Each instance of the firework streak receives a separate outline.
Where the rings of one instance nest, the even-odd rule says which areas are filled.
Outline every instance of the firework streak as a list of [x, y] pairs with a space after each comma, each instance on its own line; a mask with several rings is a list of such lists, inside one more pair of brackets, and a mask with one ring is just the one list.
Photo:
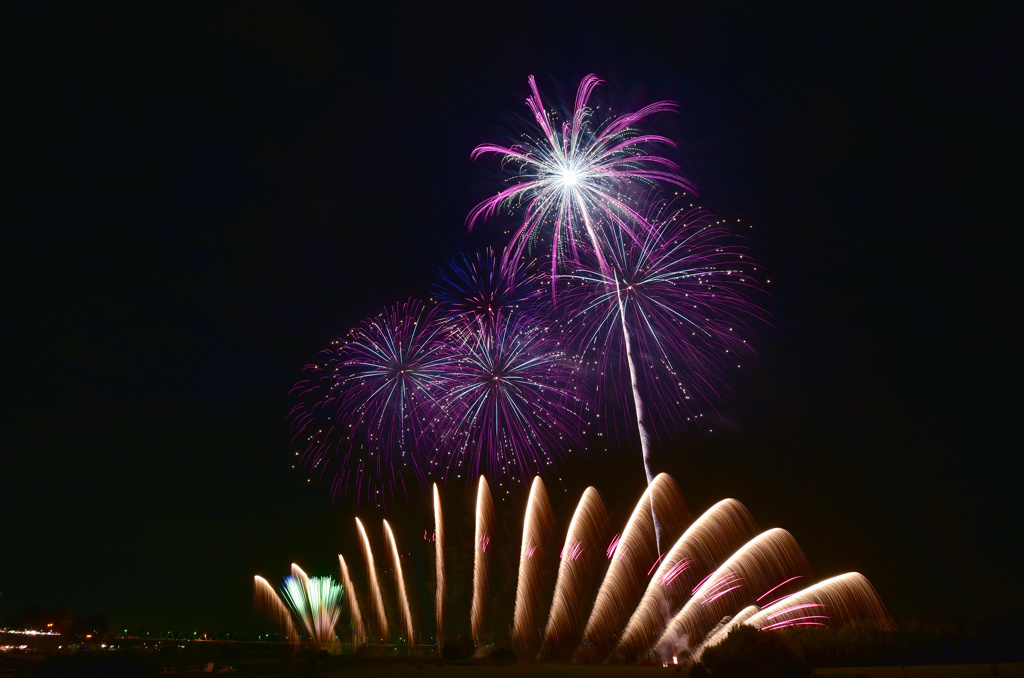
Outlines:
[[598, 490], [589, 486], [584, 492], [572, 518], [560, 556], [560, 563], [551, 607], [540, 653], [541, 658], [558, 655], [572, 649], [578, 638], [577, 629], [585, 619], [585, 597], [592, 592], [590, 582], [600, 573], [607, 561], [602, 547], [610, 540], [612, 528]]
[[623, 628], [631, 611], [639, 601], [644, 591], [653, 566], [661, 557], [657, 545], [652, 510], [660, 516], [663, 527], [671, 533], [680, 529], [689, 521], [689, 515], [680, 492], [673, 479], [664, 473], [654, 478], [635, 507], [618, 543], [611, 555], [611, 561], [585, 628], [581, 642], [574, 655], [574, 661], [594, 662], [607, 655], [614, 642], [614, 636]]
[[356, 648], [366, 643], [367, 638], [366, 629], [363, 620], [355, 591], [344, 556], [338, 554], [341, 580], [344, 590], [349, 592], [348, 599], [353, 635], [353, 647]]
[[443, 617], [446, 595], [446, 587], [444, 557], [444, 549], [445, 537], [442, 510], [438, 487], [435, 482], [433, 487], [434, 522], [435, 526], [434, 540], [435, 550], [436, 576], [435, 612], [436, 634], [438, 649], [441, 650], [441, 639], [443, 635]]
[[[544, 485], [538, 478], [533, 483], [525, 511], [519, 551], [519, 575], [510, 638], [521, 660], [573, 657], [576, 662], [644, 660], [687, 664], [697, 660], [704, 649], [718, 643], [737, 627], [743, 624], [767, 632], [794, 627], [824, 626], [835, 627], [854, 621], [869, 621], [891, 629], [891, 620], [870, 582], [858, 573], [845, 574], [802, 588], [810, 570], [798, 545], [787, 531], [776, 528], [757, 534], [752, 516], [737, 500], [727, 499], [715, 504], [689, 525], [685, 505], [673, 480], [662, 473], [646, 488], [619, 537], [609, 540], [612, 528], [597, 490], [586, 488], [562, 540], [553, 532], [554, 519]], [[293, 613], [263, 577], [255, 577], [255, 605], [274, 619], [291, 642], [300, 642], [297, 627], [302, 626], [314, 647], [333, 647], [333, 624], [338, 618], [330, 600], [331, 587], [294, 565], [282, 591]], [[474, 642], [479, 646], [502, 639], [489, 637], [490, 592], [488, 585], [488, 565], [495, 547], [496, 517], [487, 480], [481, 476], [477, 492], [474, 540], [474, 589], [470, 617]], [[395, 590], [401, 617], [401, 632], [408, 643], [413, 636], [404, 579], [393, 534], [385, 520], [385, 536], [395, 568]], [[380, 641], [389, 641], [388, 625], [365, 531], [357, 518], [356, 526], [363, 544]], [[667, 553], [657, 553], [650, 509], [652, 498], [667, 534], [681, 534]], [[561, 544], [560, 563], [547, 615], [543, 607], [553, 582], [543, 580], [544, 560], [552, 561]], [[443, 569], [443, 550], [448, 544], [440, 516], [439, 494], [435, 494], [435, 547]], [[351, 599], [354, 631], [360, 628], [358, 608], [343, 557], [339, 558], [343, 581]], [[595, 596], [590, 583], [608, 563]], [[438, 622], [438, 643], [443, 645], [443, 626]]]
[[512, 633], [513, 646], [517, 654], [530, 657], [537, 652], [534, 642], [540, 622], [540, 609], [544, 594], [541, 590], [546, 548], [554, 531], [554, 515], [543, 483], [538, 475], [533, 481], [524, 520]]
[[363, 549], [364, 561], [366, 565], [367, 577], [370, 587], [371, 600], [376, 622], [376, 635], [379, 640], [384, 640], [388, 638], [389, 630], [375, 564], [371, 548], [367, 534], [359, 518], [355, 518], [356, 525], [360, 536]]
[[288, 641], [296, 644], [300, 642], [300, 638], [287, 607], [272, 586], [262, 576], [256, 575], [254, 579], [254, 600], [256, 610], [267, 613], [275, 623], [280, 626], [284, 636]]
[[411, 645], [414, 641], [414, 633], [410, 608], [397, 544], [390, 526], [387, 521], [383, 519], [383, 525], [385, 540], [390, 552], [395, 573], [396, 588], [398, 593], [402, 626], [406, 634], [405, 641]]
[[488, 561], [490, 557], [488, 549], [494, 531], [495, 515], [493, 502], [485, 476], [480, 476], [477, 496], [474, 547], [474, 582], [471, 612], [471, 624], [473, 643], [480, 644], [483, 634], [488, 592]]

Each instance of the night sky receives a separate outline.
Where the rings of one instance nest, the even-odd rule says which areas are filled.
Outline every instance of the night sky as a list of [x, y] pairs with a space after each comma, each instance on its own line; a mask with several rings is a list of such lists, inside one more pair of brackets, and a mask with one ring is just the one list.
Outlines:
[[[1020, 216], [1007, 205], [1020, 191], [1020, 58], [1015, 47], [1024, 12], [1008, 3], [956, 14], [879, 5], [746, 7], [747, 3], [536, 4], [517, 1], [470, 10], [250, 5], [44, 8], [16, 2], [3, 9], [2, 370], [3, 463], [0, 467], [0, 619], [31, 605], [106, 614], [117, 627], [251, 630], [253, 574], [279, 582], [294, 560], [312, 574], [337, 574], [336, 553], [358, 564], [353, 516], [360, 514], [381, 550], [380, 517], [390, 519], [415, 579], [414, 615], [432, 626], [425, 583], [432, 577], [429, 496], [417, 490], [384, 511], [329, 497], [328, 488], [291, 469], [288, 390], [322, 347], [383, 305], [431, 293], [438, 267], [458, 252], [501, 242], [500, 223], [467, 236], [464, 215], [500, 185], [495, 163], [469, 160], [474, 145], [504, 139], [516, 117], [526, 115], [527, 75], [536, 74], [546, 98], [571, 97], [580, 78], [592, 71], [607, 81], [601, 94], [626, 109], [667, 98], [681, 103], [681, 113], [656, 117], [651, 127], [679, 142], [671, 156], [700, 190], [700, 203], [740, 227], [768, 273], [770, 321], [752, 339], [760, 357], [746, 364], [717, 410], [714, 434], [682, 433], [660, 445], [654, 466], [674, 474], [694, 515], [729, 495], [745, 503], [763, 528], [781, 526], [794, 533], [818, 578], [856, 569], [870, 578], [894, 617], [986, 617], [1024, 610], [1022, 559], [1020, 299], [1016, 294]], [[579, 455], [546, 480], [563, 530], [585, 485], [595, 483], [620, 527], [644, 487], [637, 449]], [[443, 489], [452, 557], [464, 565], [472, 546], [472, 489], [457, 480]], [[503, 510], [509, 554], [515, 553], [526, 492], [517, 491]]]

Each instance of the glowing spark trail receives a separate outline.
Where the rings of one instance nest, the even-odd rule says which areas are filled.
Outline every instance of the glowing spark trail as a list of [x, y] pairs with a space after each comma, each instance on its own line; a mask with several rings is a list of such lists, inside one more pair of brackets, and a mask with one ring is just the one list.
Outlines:
[[[848, 573], [796, 591], [810, 569], [792, 535], [779, 528], [759, 533], [746, 507], [731, 498], [715, 504], [690, 525], [666, 553], [657, 553], [650, 505], [664, 520], [665, 529], [676, 535], [688, 522], [686, 507], [672, 478], [662, 473], [644, 490], [621, 535], [608, 542], [612, 527], [598, 492], [590, 486], [584, 491], [567, 529], [545, 628], [540, 628], [555, 558], [554, 519], [544, 483], [535, 477], [524, 514], [513, 619], [507, 627], [519, 661], [564, 658], [575, 648], [571, 659], [580, 662], [656, 660], [687, 665], [741, 624], [768, 631], [796, 626], [839, 626], [854, 621], [869, 621], [891, 629], [891, 620], [871, 584], [860, 574]], [[304, 627], [314, 646], [336, 648], [335, 628], [342, 589], [327, 578], [310, 578], [295, 564], [280, 593], [293, 611], [261, 576], [254, 579], [255, 607], [270, 613], [290, 641], [299, 643], [298, 628]], [[494, 541], [497, 533], [495, 510], [487, 481], [481, 475], [476, 499], [471, 632], [478, 649], [493, 641], [493, 602], [488, 584], [490, 559], [495, 547], [505, 551], [505, 544]], [[384, 521], [384, 536], [395, 571], [394, 583], [404, 635], [414, 639], [411, 614], [397, 544], [388, 522]], [[438, 488], [434, 486], [434, 546], [438, 560], [438, 638], [443, 644], [444, 564], [445, 533]], [[387, 621], [369, 543], [361, 521], [355, 519], [365, 557], [380, 640], [388, 637]], [[344, 557], [339, 556], [342, 583], [348, 590], [356, 644], [366, 638], [361, 615]], [[602, 581], [591, 583], [609, 562]]]
[[659, 557], [652, 514], [652, 506], [661, 518], [663, 527], [673, 533], [689, 521], [689, 515], [678, 488], [670, 476], [663, 473], [655, 477], [634, 509], [615, 551], [587, 623], [579, 646], [574, 655], [573, 662], [594, 662], [605, 656], [611, 648], [615, 637], [625, 625], [631, 611], [639, 601], [644, 591], [650, 566]]
[[366, 643], [367, 637], [366, 629], [363, 620], [355, 591], [344, 556], [338, 554], [341, 579], [343, 590], [348, 592], [348, 602], [353, 633], [353, 648], [357, 648]]
[[411, 646], [414, 642], [414, 635], [412, 621], [403, 573], [401, 567], [400, 556], [395, 538], [387, 520], [383, 520], [385, 541], [390, 551], [394, 568], [397, 592], [400, 609], [400, 617], [406, 636], [405, 640]]
[[534, 478], [527, 506], [524, 522], [512, 635], [513, 646], [518, 656], [527, 657], [533, 655], [535, 639], [540, 622], [541, 588], [545, 557], [545, 547], [552, 535], [554, 526], [554, 515], [542, 480], [539, 476]]
[[821, 623], [837, 627], [849, 622], [869, 620], [880, 623], [885, 629], [892, 626], [891, 619], [873, 587], [863, 575], [853, 572], [825, 580], [795, 593], [785, 599], [765, 608], [744, 623], [762, 630], [770, 630], [802, 624], [813, 619], [813, 623]]
[[377, 638], [381, 640], [387, 640], [389, 633], [388, 623], [385, 612], [380, 588], [376, 572], [376, 567], [367, 534], [360, 520], [355, 518], [356, 525], [360, 535], [365, 563], [367, 568], [367, 579], [369, 583], [372, 606], [375, 614]]
[[725, 639], [733, 630], [745, 622], [760, 611], [756, 605], [751, 605], [742, 610], [732, 618], [719, 624], [707, 635], [702, 643], [690, 653], [690, 659], [694, 662], [699, 661], [705, 649], [715, 646]]
[[762, 533], [746, 544], [715, 570], [713, 574], [704, 580], [694, 592], [692, 597], [672, 620], [651, 651], [654, 657], [663, 661], [679, 655], [687, 643], [704, 638], [720, 620], [730, 612], [755, 602], [757, 597], [780, 582], [793, 576], [809, 574], [809, 568], [801, 551], [790, 533], [782, 529], [776, 528]]
[[288, 641], [296, 644], [300, 642], [299, 634], [292, 620], [292, 616], [288, 609], [275, 590], [264, 577], [257, 575], [254, 579], [254, 596], [255, 606], [258, 611], [264, 611], [281, 627], [283, 634]]
[[603, 549], [612, 530], [605, 508], [596, 488], [588, 487], [584, 492], [570, 522], [563, 548], [551, 607], [539, 659], [567, 650], [577, 641], [578, 628], [584, 620], [586, 596], [592, 593], [590, 581], [604, 564]]
[[756, 535], [756, 525], [746, 508], [735, 499], [726, 499], [712, 506], [692, 524], [669, 551], [654, 574], [643, 597], [622, 634], [614, 654], [628, 661], [634, 661], [638, 655], [651, 646], [664, 630], [674, 610], [678, 610], [689, 597], [696, 584], [707, 577], [719, 564]]
[[438, 487], [436, 482], [433, 486], [433, 495], [435, 530], [436, 589], [435, 598], [435, 609], [436, 637], [439, 652], [442, 646], [443, 630], [443, 617], [446, 595], [446, 586], [444, 556], [444, 528], [442, 510]]
[[474, 546], [475, 551], [474, 562], [474, 586], [471, 613], [471, 629], [474, 643], [480, 645], [483, 635], [488, 593], [488, 561], [490, 556], [487, 548], [494, 530], [494, 507], [489, 488], [484, 476], [480, 476], [476, 504], [476, 522]]

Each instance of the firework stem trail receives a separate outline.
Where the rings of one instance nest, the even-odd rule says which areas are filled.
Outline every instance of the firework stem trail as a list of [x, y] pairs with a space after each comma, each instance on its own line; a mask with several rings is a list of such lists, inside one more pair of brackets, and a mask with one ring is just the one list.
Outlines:
[[[642, 457], [646, 478], [648, 485], [654, 480], [650, 466], [650, 433], [647, 421], [646, 408], [640, 392], [638, 372], [635, 363], [632, 338], [629, 330], [625, 308], [625, 302], [622, 297], [619, 281], [615, 276], [615, 286], [619, 309], [627, 362], [629, 371], [634, 406], [641, 446]], [[656, 545], [660, 554], [662, 530], [655, 512], [655, 508], [652, 495], [650, 508], [655, 531]]]
[[[625, 304], [620, 287], [618, 275], [611, 270], [602, 252], [603, 248], [591, 222], [589, 214], [582, 202], [582, 198], [577, 193], [577, 199], [588, 236], [591, 242], [601, 272], [606, 280], [614, 280], [616, 297], [620, 312], [621, 326], [630, 378], [634, 408], [640, 441], [646, 481], [649, 487], [653, 480], [653, 476], [650, 465], [650, 453], [651, 437], [646, 414], [646, 408], [640, 392], [638, 372], [635, 365], [631, 335], [628, 326], [625, 309]], [[662, 529], [656, 514], [652, 497], [650, 508], [655, 531], [656, 545], [660, 554]]]
[[552, 603], [541, 649], [537, 659], [543, 659], [570, 648], [577, 639], [578, 630], [585, 618], [585, 596], [591, 593], [590, 581], [605, 561], [603, 550], [612, 533], [611, 524], [599, 493], [594, 487], [588, 487], [584, 492], [570, 522], [563, 548]]
[[396, 586], [399, 601], [401, 620], [406, 636], [406, 642], [411, 646], [414, 642], [414, 633], [411, 614], [397, 543], [387, 520], [383, 520], [383, 525], [385, 541], [390, 551], [395, 572]]
[[656, 545], [653, 516], [650, 508], [653, 501], [666, 529], [673, 531], [680, 529], [689, 521], [689, 515], [679, 489], [670, 476], [662, 472], [648, 485], [633, 512], [612, 554], [610, 563], [583, 633], [582, 639], [573, 656], [573, 662], [596, 662], [610, 651], [615, 638], [625, 625], [631, 611], [641, 599], [654, 564], [661, 556]]
[[435, 541], [436, 585], [435, 604], [436, 638], [439, 652], [442, 648], [443, 626], [443, 615], [446, 597], [446, 586], [444, 556], [444, 545], [445, 537], [441, 502], [437, 483], [433, 483], [433, 496], [435, 531]]
[[264, 611], [280, 626], [284, 636], [293, 644], [299, 644], [301, 641], [290, 612], [278, 594], [265, 578], [256, 574], [254, 581], [254, 599], [256, 611]]
[[388, 622], [386, 616], [372, 551], [368, 537], [364, 527], [359, 518], [354, 518], [360, 535], [363, 548], [364, 559], [367, 569], [367, 579], [369, 583], [372, 605], [376, 618], [376, 629], [379, 640], [386, 640], [389, 634]]
[[339, 567], [343, 588], [348, 594], [348, 600], [352, 626], [353, 630], [353, 650], [366, 643], [367, 639], [366, 629], [362, 617], [361, 612], [347, 564], [343, 556], [339, 553]]
[[533, 481], [524, 519], [512, 632], [512, 642], [517, 656], [526, 658], [533, 655], [534, 645], [540, 620], [541, 590], [547, 545], [552, 537], [554, 529], [554, 516], [545, 487], [540, 477], [536, 476]]
[[485, 477], [480, 475], [476, 506], [476, 514], [474, 552], [474, 580], [471, 613], [471, 630], [474, 643], [480, 645], [483, 635], [488, 593], [488, 561], [490, 557], [488, 546], [494, 532], [495, 515], [492, 497]]
[[756, 525], [748, 510], [739, 502], [733, 499], [727, 499], [719, 502], [703, 513], [682, 535], [663, 558], [648, 585], [647, 589], [622, 634], [613, 655], [631, 663], [658, 638], [664, 630], [673, 612], [681, 608], [691, 594], [696, 584], [706, 577], [720, 564], [757, 534]]

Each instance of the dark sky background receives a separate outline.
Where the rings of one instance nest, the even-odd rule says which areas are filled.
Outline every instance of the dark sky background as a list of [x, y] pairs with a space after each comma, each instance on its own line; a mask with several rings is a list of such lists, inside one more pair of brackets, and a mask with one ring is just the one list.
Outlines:
[[[549, 100], [594, 71], [623, 108], [673, 98], [682, 113], [654, 119], [654, 128], [680, 142], [672, 156], [701, 190], [701, 203], [729, 220], [756, 226], [745, 232], [771, 279], [771, 323], [753, 339], [761, 357], [747, 365], [718, 411], [725, 425], [711, 434], [682, 435], [660, 449], [655, 466], [674, 474], [694, 515], [728, 495], [745, 502], [763, 528], [781, 526], [794, 533], [819, 578], [855, 569], [868, 576], [895, 617], [964, 616], [975, 619], [1024, 610], [1020, 424], [1019, 213], [1007, 209], [1019, 190], [1020, 58], [1014, 45], [1024, 17], [1010, 2], [955, 12], [898, 9], [896, 3], [749, 7], [747, 3], [538, 4], [517, 1], [457, 12], [432, 3], [417, 9], [256, 5], [46, 8], [16, 2], [3, 9], [2, 361], [4, 451], [0, 468], [0, 619], [31, 605], [104, 613], [119, 627], [252, 630], [251, 579], [256, 572], [277, 583], [295, 560], [313, 574], [335, 574], [337, 552], [358, 564], [353, 516], [361, 515], [381, 550], [380, 518], [388, 517], [408, 558], [416, 616], [431, 626], [427, 592], [432, 575], [428, 494], [418, 492], [382, 513], [341, 500], [290, 467], [287, 391], [320, 348], [386, 304], [430, 292], [437, 268], [455, 253], [501, 240], [497, 225], [467, 237], [464, 215], [499, 185], [494, 164], [469, 160], [475, 144], [502, 139], [512, 115], [524, 115], [527, 75], [536, 74]], [[637, 450], [570, 459], [548, 483], [563, 528], [583, 487], [596, 483], [620, 527], [644, 487]], [[464, 571], [472, 544], [471, 490], [452, 482], [444, 490], [452, 557]], [[503, 510], [508, 555], [516, 552], [524, 491]]]

